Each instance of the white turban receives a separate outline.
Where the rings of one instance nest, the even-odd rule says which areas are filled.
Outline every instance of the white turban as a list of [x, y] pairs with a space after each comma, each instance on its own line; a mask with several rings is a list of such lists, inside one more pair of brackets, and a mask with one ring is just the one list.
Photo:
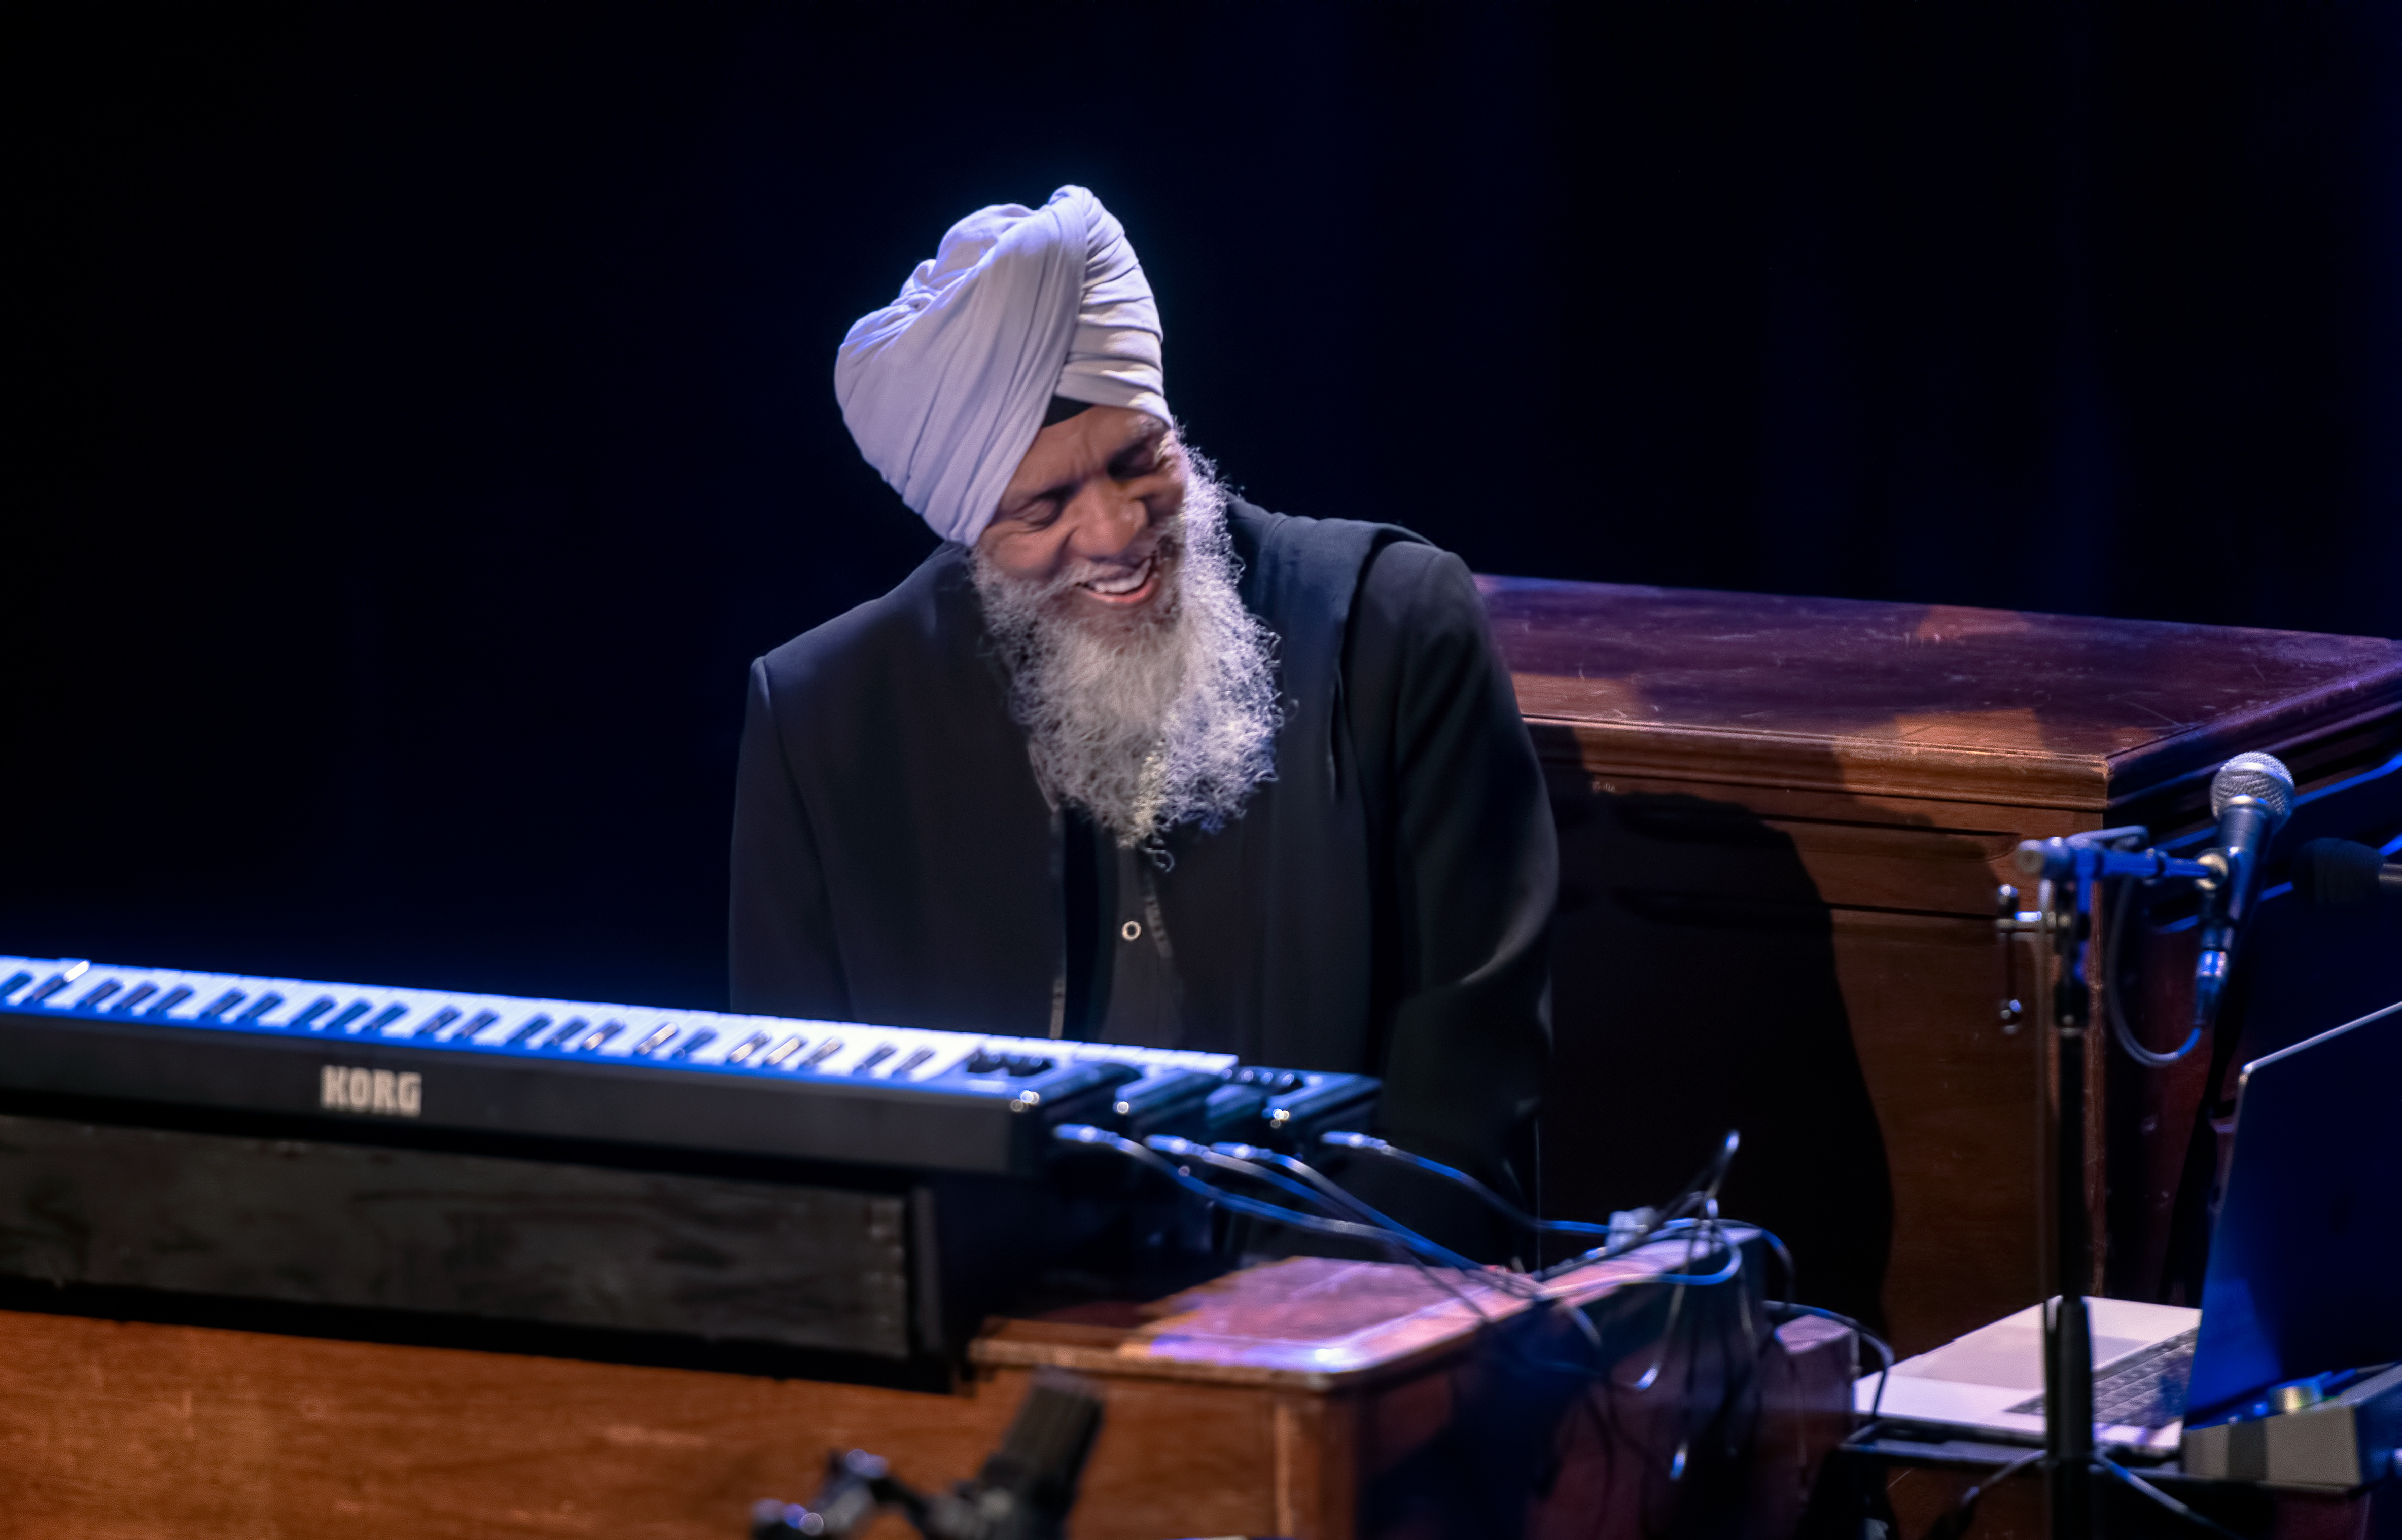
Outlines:
[[1135, 409], [1172, 421], [1164, 394], [1160, 323], [1150, 286], [1118, 220], [1083, 186], [1060, 187], [1040, 212], [1013, 204], [983, 208], [949, 228], [933, 258], [918, 266], [893, 303], [855, 322], [838, 351], [834, 381], [845, 421], [865, 459], [944, 539], [972, 544], [992, 520], [1007, 484], [1037, 434], [1052, 396]]

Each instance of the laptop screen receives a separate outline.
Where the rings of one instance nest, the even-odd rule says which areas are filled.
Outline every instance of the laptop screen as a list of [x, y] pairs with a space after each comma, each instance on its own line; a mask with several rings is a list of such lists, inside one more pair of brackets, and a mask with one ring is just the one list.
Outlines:
[[2206, 1425], [2238, 1410], [2269, 1386], [2324, 1372], [2402, 1360], [2402, 1001], [2248, 1065], [2240, 1082], [2234, 1148], [2208, 1260], [2187, 1413], [2188, 1427]]

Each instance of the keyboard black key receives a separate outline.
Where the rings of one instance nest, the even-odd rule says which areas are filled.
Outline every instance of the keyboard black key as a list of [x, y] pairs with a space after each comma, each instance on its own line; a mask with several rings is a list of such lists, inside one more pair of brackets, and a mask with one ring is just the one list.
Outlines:
[[236, 1018], [236, 1024], [247, 1025], [253, 1024], [283, 1003], [284, 998], [280, 994], [269, 992], [262, 996], [242, 1011], [240, 1016]]
[[[1100, 1093], [1143, 1073], [1105, 1049], [992, 1037], [762, 1018], [483, 997], [399, 985], [328, 983], [0, 957], [0, 981], [18, 974], [0, 1011], [0, 1089], [175, 1102], [196, 1093], [211, 1107], [281, 1116], [299, 1106], [419, 1119], [424, 1128], [506, 1130], [512, 1137], [613, 1140], [693, 1149], [752, 1149], [796, 1158], [1017, 1176], [1038, 1174], [1049, 1150], [1042, 1125], [1104, 1100]], [[1291, 1119], [1305, 1122], [1337, 1078], [1313, 1074], [1292, 1094]], [[1291, 1072], [1253, 1068], [1249, 1087], [1224, 1086], [1263, 1115], [1263, 1099]], [[1193, 1074], [1195, 1105], [1238, 1066], [1218, 1057]], [[874, 1104], [872, 1114], [828, 1116], [847, 1095]], [[1182, 1057], [1127, 1048], [1125, 1057], [1144, 1063]], [[55, 976], [61, 981], [30, 1009], [21, 1002]], [[314, 1046], [265, 1039], [303, 1034], [326, 1039]], [[100, 1024], [136, 1029], [134, 1045]]]
[[532, 1038], [551, 1025], [555, 1019], [545, 1014], [538, 1013], [529, 1019], [505, 1039], [505, 1046], [518, 1046], [525, 1044]]
[[35, 978], [33, 973], [21, 970], [10, 976], [4, 984], [0, 984], [0, 1001], [4, 1001]]
[[40, 1004], [65, 988], [71, 981], [66, 974], [56, 974], [27, 994], [23, 1000], [18, 1003], [21, 1006], [31, 1006]]

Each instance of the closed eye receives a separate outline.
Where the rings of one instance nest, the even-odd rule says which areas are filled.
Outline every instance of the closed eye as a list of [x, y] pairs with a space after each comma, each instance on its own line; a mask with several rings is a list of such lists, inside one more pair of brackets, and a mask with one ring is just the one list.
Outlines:
[[1039, 493], [1001, 514], [1001, 518], [1035, 529], [1044, 529], [1056, 522], [1064, 511], [1068, 500], [1065, 491], [1056, 491]]
[[1111, 475], [1121, 482], [1137, 479], [1155, 474], [1163, 468], [1166, 435], [1164, 427], [1155, 427], [1140, 433], [1113, 458], [1109, 467]]

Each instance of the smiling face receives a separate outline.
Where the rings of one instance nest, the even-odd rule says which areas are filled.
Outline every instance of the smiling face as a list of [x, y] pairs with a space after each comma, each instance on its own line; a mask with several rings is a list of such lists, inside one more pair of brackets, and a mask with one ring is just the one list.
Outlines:
[[1276, 637], [1244, 604], [1227, 515], [1228, 494], [1205, 460], [1185, 450], [1159, 419], [1125, 408], [1090, 407], [1044, 430], [1020, 465], [994, 522], [973, 548], [974, 582], [988, 638], [1010, 676], [1010, 711], [1024, 730], [1037, 779], [1052, 801], [1081, 806], [1127, 847], [1154, 842], [1181, 822], [1215, 828], [1238, 816], [1255, 788], [1271, 776], [1281, 713], [1274, 667]]
[[1172, 536], [1189, 485], [1186, 459], [1168, 426], [1153, 416], [1128, 408], [1096, 405], [1040, 431], [1002, 495], [998, 515], [977, 541], [979, 561], [993, 572], [1028, 589], [1042, 592], [1056, 613], [1099, 630], [1126, 624], [1158, 609], [1162, 594], [1172, 593], [1178, 546]]

